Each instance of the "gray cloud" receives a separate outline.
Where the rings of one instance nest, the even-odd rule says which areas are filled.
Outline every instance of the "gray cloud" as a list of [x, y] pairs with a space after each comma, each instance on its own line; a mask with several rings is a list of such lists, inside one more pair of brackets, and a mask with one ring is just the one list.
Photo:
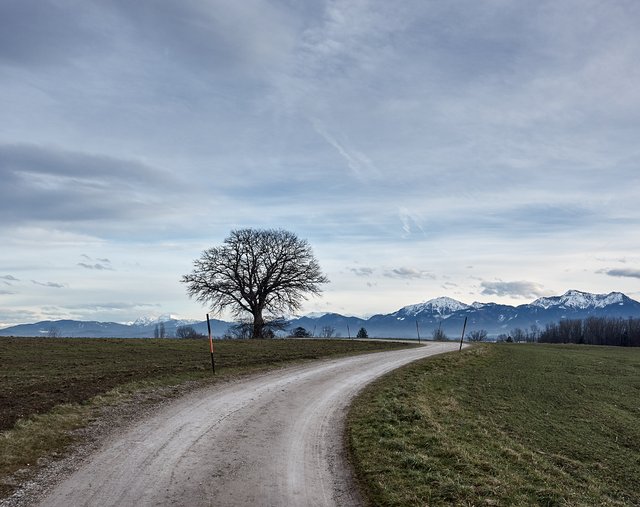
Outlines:
[[4, 290], [0, 289], [0, 295], [12, 295], [16, 293], [12, 291]]
[[0, 170], [3, 175], [3, 184], [0, 188], [0, 211], [15, 222], [33, 220], [58, 221], [114, 220], [134, 217], [139, 218], [159, 213], [161, 196], [157, 191], [158, 186], [169, 184], [174, 179], [160, 170], [135, 161], [26, 144], [11, 145], [3, 144], [0, 148]]
[[[71, 66], [95, 53], [113, 57], [118, 51], [129, 50], [133, 59], [141, 53], [164, 49], [163, 59], [155, 55], [156, 65], [166, 59], [186, 68], [199, 68], [227, 74], [240, 64], [260, 64], [264, 59], [273, 60], [288, 44], [282, 12], [269, 2], [258, 0], [247, 0], [239, 3], [219, 1], [201, 2], [196, 0], [172, 1], [139, 1], [132, 3], [125, 0], [111, 0], [91, 5], [67, 3], [48, 0], [6, 0], [0, 4], [0, 17], [3, 21], [3, 29], [0, 33], [0, 59], [21, 66], [50, 66], [54, 64]], [[282, 29], [280, 33], [270, 30], [275, 25]]]
[[[89, 255], [85, 254], [81, 254], [81, 257], [89, 262], [78, 262], [77, 265], [82, 267], [86, 269], [103, 271], [104, 270], [113, 271], [114, 269], [111, 264], [111, 261], [107, 258], [102, 258], [92, 259]], [[93, 262], [97, 260], [99, 262]]]
[[28, 65], [49, 66], [55, 63], [70, 62], [72, 58], [87, 51], [87, 44], [78, 44], [79, 39], [85, 41], [96, 38], [95, 34], [84, 24], [86, 11], [81, 4], [66, 7], [61, 3], [44, 0], [7, 0], [0, 3], [0, 19], [2, 19], [2, 30], [0, 30], [0, 60], [16, 65]]
[[10, 282], [15, 281], [20, 281], [19, 279], [11, 275], [3, 275], [5, 276], [0, 276], [0, 279]]
[[621, 277], [640, 278], [640, 270], [636, 269], [610, 269], [603, 272], [609, 276], [616, 277]]
[[427, 271], [412, 268], [404, 267], [400, 267], [385, 271], [385, 276], [393, 278], [410, 279], [435, 279], [435, 275]]
[[349, 268], [352, 272], [358, 276], [368, 276], [372, 275], [374, 271], [372, 268], [366, 267], [358, 267], [356, 268]]
[[166, 57], [192, 71], [195, 69], [212, 74], [218, 79], [230, 73], [251, 72], [251, 68], [266, 71], [265, 65], [272, 65], [278, 62], [291, 47], [292, 41], [288, 28], [288, 15], [272, 2], [260, 0], [249, 0], [238, 2], [188, 0], [179, 2], [165, 1], [143, 1], [132, 3], [125, 0], [114, 0], [118, 14], [130, 26], [138, 41], [143, 41], [149, 50], [155, 51], [159, 47], [166, 48]]
[[83, 262], [80, 262], [76, 264], [86, 269], [95, 270], [113, 270], [113, 268], [109, 265], [98, 263], [91, 264]]
[[493, 282], [484, 281], [481, 282], [482, 294], [487, 295], [496, 295], [502, 297], [509, 296], [519, 298], [525, 298], [538, 297], [547, 295], [547, 291], [538, 283], [526, 281], [519, 281], [505, 282], [501, 281]]
[[64, 288], [65, 286], [66, 285], [58, 283], [52, 282], [40, 282], [35, 280], [31, 280], [32, 283], [36, 285], [53, 288]]

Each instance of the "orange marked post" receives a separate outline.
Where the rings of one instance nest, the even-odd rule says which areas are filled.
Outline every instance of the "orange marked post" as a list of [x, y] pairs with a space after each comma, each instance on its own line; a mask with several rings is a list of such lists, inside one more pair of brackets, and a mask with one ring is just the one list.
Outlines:
[[213, 374], [215, 374], [215, 370], [214, 349], [213, 340], [212, 336], [210, 323], [209, 314], [206, 314], [207, 322], [208, 333], [210, 348], [211, 360], [212, 366], [212, 370]]

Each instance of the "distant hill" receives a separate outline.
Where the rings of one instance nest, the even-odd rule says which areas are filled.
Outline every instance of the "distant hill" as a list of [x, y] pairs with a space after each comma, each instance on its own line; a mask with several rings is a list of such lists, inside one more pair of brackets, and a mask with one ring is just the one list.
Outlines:
[[[392, 313], [375, 315], [367, 319], [349, 317], [334, 313], [299, 317], [290, 320], [289, 329], [300, 326], [317, 336], [321, 336], [324, 329], [332, 328], [337, 336], [354, 337], [361, 327], [366, 328], [370, 337], [416, 338], [416, 321], [422, 338], [429, 339], [438, 326], [450, 337], [456, 337], [460, 335], [465, 317], [468, 331], [483, 329], [491, 336], [507, 334], [516, 328], [529, 329], [533, 324], [542, 330], [546, 324], [557, 322], [563, 319], [583, 319], [591, 316], [615, 318], [640, 318], [640, 303], [619, 292], [612, 292], [608, 294], [596, 294], [571, 290], [560, 296], [539, 298], [531, 303], [515, 306], [476, 302], [469, 305], [448, 297], [439, 297], [422, 303], [406, 306]], [[128, 324], [66, 320], [49, 321], [13, 326], [0, 330], [0, 336], [49, 336], [53, 329], [57, 336], [74, 337], [111, 337], [134, 338], [153, 337], [156, 325], [163, 321], [167, 336], [175, 336], [176, 328], [182, 325], [190, 325], [203, 334], [207, 332], [206, 322], [185, 321], [169, 317], [154, 319], [141, 319]], [[215, 319], [211, 321], [213, 334], [218, 337], [226, 333], [231, 323]]]
[[[161, 319], [156, 320], [146, 319], [141, 319], [129, 324], [110, 322], [82, 321], [70, 320], [44, 321], [32, 324], [24, 324], [1, 329], [0, 336], [15, 336], [19, 337], [44, 336], [74, 337], [107, 338], [111, 337], [126, 338], [150, 338], [154, 337], [156, 326], [163, 323], [167, 337], [174, 337], [179, 326], [190, 325], [197, 331], [203, 334], [207, 334], [207, 326], [206, 321], [199, 322], [180, 320], [171, 318]], [[230, 323], [214, 319], [210, 321], [213, 335], [220, 336], [226, 332]]]

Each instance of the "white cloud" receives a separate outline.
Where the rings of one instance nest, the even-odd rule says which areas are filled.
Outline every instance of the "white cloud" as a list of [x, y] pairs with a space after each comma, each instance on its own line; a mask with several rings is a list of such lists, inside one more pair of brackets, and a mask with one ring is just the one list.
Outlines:
[[352, 148], [347, 148], [343, 143], [339, 142], [330, 134], [327, 131], [319, 120], [313, 121], [314, 128], [318, 134], [332, 146], [346, 162], [349, 168], [358, 179], [363, 180], [372, 176], [379, 177], [380, 173], [375, 167], [371, 160], [364, 154]]
[[484, 295], [494, 295], [502, 297], [507, 296], [518, 298], [533, 298], [550, 294], [548, 293], [541, 284], [528, 281], [514, 281], [510, 282], [496, 281], [497, 282], [481, 281], [482, 293]]

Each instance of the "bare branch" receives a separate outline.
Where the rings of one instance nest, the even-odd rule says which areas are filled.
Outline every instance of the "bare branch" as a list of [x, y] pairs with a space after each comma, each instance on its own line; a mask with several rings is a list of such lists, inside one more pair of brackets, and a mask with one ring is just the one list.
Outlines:
[[240, 229], [232, 231], [221, 246], [211, 248], [203, 252], [200, 258], [194, 261], [194, 270], [189, 274], [183, 276], [181, 281], [187, 284], [187, 293], [201, 303], [210, 306], [215, 313], [229, 308], [237, 317], [249, 313], [253, 318], [253, 337], [260, 337], [265, 326], [263, 311], [272, 314], [298, 310], [309, 295], [318, 295], [321, 291], [321, 285], [329, 280], [324, 276], [308, 242], [285, 230]]

